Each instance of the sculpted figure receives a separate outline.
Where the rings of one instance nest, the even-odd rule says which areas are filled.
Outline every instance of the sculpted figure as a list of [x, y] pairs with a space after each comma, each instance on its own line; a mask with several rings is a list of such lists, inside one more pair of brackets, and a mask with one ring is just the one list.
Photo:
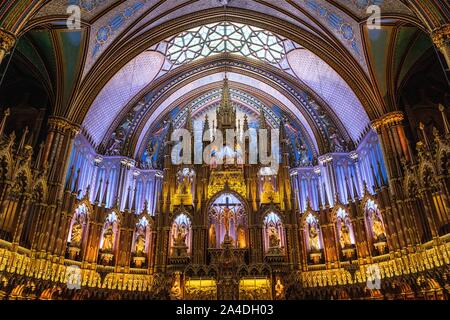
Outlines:
[[385, 237], [385, 230], [383, 224], [381, 220], [377, 215], [375, 212], [373, 215], [373, 227], [372, 227], [375, 237], [377, 241], [384, 241]]
[[314, 224], [311, 224], [310, 227], [309, 232], [310, 246], [312, 251], [318, 251], [320, 250], [320, 246], [318, 230]]
[[280, 238], [277, 230], [274, 226], [270, 226], [269, 229], [269, 247], [273, 248], [274, 247], [279, 247], [280, 243]]
[[275, 289], [275, 298], [276, 300], [280, 300], [284, 299], [284, 287], [279, 278], [278, 277], [276, 282]]
[[75, 246], [76, 247], [80, 245], [81, 244], [82, 236], [82, 230], [83, 232], [82, 226], [80, 223], [76, 222], [72, 227], [71, 241], [71, 246]]
[[342, 223], [342, 225], [340, 233], [340, 244], [342, 248], [345, 248], [351, 246], [350, 234], [348, 226], [344, 223]]
[[216, 229], [214, 224], [213, 223], [210, 227], [210, 247], [212, 248], [216, 248], [217, 244], [216, 237]]
[[244, 248], [246, 247], [245, 230], [240, 226], [238, 229], [238, 234], [237, 239], [238, 243], [238, 248]]
[[141, 234], [137, 237], [135, 249], [135, 253], [138, 255], [143, 255], [145, 250], [145, 239], [144, 235]]
[[103, 241], [102, 250], [107, 251], [112, 251], [113, 247], [114, 237], [112, 226], [109, 226], [105, 232], [104, 231]]
[[185, 246], [186, 244], [186, 239], [187, 233], [186, 229], [184, 225], [177, 227], [177, 231], [175, 235], [174, 236], [174, 245], [177, 246]]

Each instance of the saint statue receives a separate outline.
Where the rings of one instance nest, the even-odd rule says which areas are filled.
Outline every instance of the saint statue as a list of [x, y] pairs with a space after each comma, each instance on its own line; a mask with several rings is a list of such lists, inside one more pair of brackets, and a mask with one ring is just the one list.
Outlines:
[[237, 240], [238, 248], [245, 248], [246, 246], [245, 231], [243, 227], [241, 226], [238, 227], [238, 231]]
[[170, 296], [172, 300], [180, 300], [182, 297], [182, 292], [180, 282], [181, 282], [180, 275], [181, 274], [177, 274], [176, 273], [174, 282], [170, 291]]
[[332, 128], [330, 128], [330, 134], [329, 138], [330, 140], [330, 144], [332, 152], [342, 152], [344, 151], [344, 147], [336, 131], [336, 129]]
[[209, 233], [210, 241], [210, 248], [215, 248], [217, 247], [216, 236], [216, 229], [214, 224], [211, 224]]
[[280, 243], [280, 238], [277, 230], [274, 226], [270, 226], [269, 229], [269, 246], [270, 248], [279, 247]]
[[277, 278], [277, 279], [275, 287], [275, 300], [280, 300], [284, 299], [284, 287], [282, 283], [281, 282], [280, 278]]
[[175, 246], [185, 246], [186, 244], [186, 238], [187, 236], [186, 227], [183, 225], [177, 227], [177, 231], [173, 238], [173, 242]]
[[275, 191], [274, 187], [270, 178], [265, 178], [265, 180], [263, 186], [263, 192], [269, 195], [269, 194], [273, 194]]
[[146, 151], [146, 157], [145, 161], [148, 168], [153, 169], [154, 167], [154, 156], [155, 156], [157, 152], [156, 143], [154, 143], [150, 142]]
[[179, 181], [178, 188], [178, 192], [180, 195], [191, 194], [191, 181], [189, 175], [183, 175], [181, 179]]
[[351, 242], [350, 235], [349, 227], [343, 222], [342, 221], [342, 225], [340, 233], [340, 242], [341, 248], [345, 248], [351, 246]]
[[113, 226], [109, 226], [105, 231], [103, 237], [103, 241], [102, 250], [105, 251], [113, 251], [114, 235], [112, 227]]
[[81, 243], [82, 233], [83, 229], [81, 224], [77, 222], [73, 224], [72, 228], [71, 241], [70, 240], [71, 246], [78, 247]]
[[143, 255], [145, 250], [145, 238], [143, 234], [139, 234], [139, 235], [136, 240], [135, 251], [136, 255]]
[[310, 227], [309, 231], [310, 247], [311, 251], [318, 251], [320, 250], [320, 246], [318, 230], [314, 224], [311, 224]]
[[383, 224], [381, 220], [375, 212], [374, 211], [372, 218], [373, 224], [372, 229], [374, 233], [375, 237], [377, 241], [384, 241], [385, 239], [385, 230]]

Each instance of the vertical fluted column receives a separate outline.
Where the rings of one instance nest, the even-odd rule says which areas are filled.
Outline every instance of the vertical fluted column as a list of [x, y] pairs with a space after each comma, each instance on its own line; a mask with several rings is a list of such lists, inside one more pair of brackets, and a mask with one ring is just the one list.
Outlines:
[[16, 37], [11, 33], [5, 30], [0, 28], [0, 65], [7, 53], [9, 53], [13, 47], [16, 41]]
[[431, 35], [433, 41], [437, 48], [441, 51], [445, 58], [447, 63], [448, 68], [450, 68], [450, 24], [446, 24], [434, 30]]
[[297, 229], [299, 232], [299, 249], [301, 270], [304, 271], [308, 270], [307, 269], [308, 261], [308, 252], [306, 243], [306, 239], [305, 239], [308, 226], [307, 225], [303, 220], [299, 229]]
[[329, 200], [333, 201], [333, 200], [338, 193], [338, 190], [336, 180], [335, 172], [333, 162], [333, 158], [331, 154], [327, 154], [320, 157], [319, 158], [319, 162], [323, 167], [324, 168], [323, 181], [325, 182], [324, 187], [328, 189], [326, 192], [330, 194], [330, 198]]
[[[394, 180], [399, 178], [402, 174], [400, 166], [400, 159], [411, 161], [409, 151], [408, 144], [402, 123], [405, 115], [401, 112], [395, 111], [397, 112], [392, 112], [385, 115], [383, 117], [372, 122], [372, 127], [378, 133], [386, 166], [387, 166], [388, 176], [391, 188], [395, 186], [391, 185]], [[397, 195], [402, 190], [393, 190]]]
[[[79, 127], [62, 118], [54, 117], [49, 119], [48, 123], [49, 127], [49, 133], [46, 140], [45, 146], [44, 157], [42, 163], [49, 168], [49, 186], [48, 193], [49, 205], [44, 215], [44, 221], [42, 228], [39, 232], [38, 243], [38, 250], [46, 251], [50, 251], [62, 248], [66, 240], [61, 238], [66, 233], [65, 229], [68, 225], [63, 202], [64, 182], [72, 150], [75, 135], [78, 133]], [[78, 190], [74, 190], [74, 196], [75, 198]]]

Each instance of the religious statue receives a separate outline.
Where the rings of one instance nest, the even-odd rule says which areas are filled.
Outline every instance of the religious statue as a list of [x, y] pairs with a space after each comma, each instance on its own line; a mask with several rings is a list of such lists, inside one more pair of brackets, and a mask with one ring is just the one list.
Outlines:
[[174, 282], [170, 291], [170, 298], [173, 300], [178, 300], [182, 299], [181, 281], [179, 273], [176, 273]]
[[274, 187], [272, 183], [271, 179], [266, 177], [264, 180], [263, 188], [263, 192], [267, 194], [273, 194], [275, 191]]
[[331, 150], [333, 152], [341, 152], [345, 151], [342, 142], [339, 137], [336, 131], [336, 129], [332, 128], [330, 128], [330, 137], [329, 135]]
[[345, 248], [351, 246], [350, 233], [349, 228], [343, 221], [340, 233], [340, 242], [341, 248]]
[[377, 241], [385, 241], [385, 230], [383, 224], [381, 220], [376, 213], [373, 213], [372, 219], [373, 223], [372, 229], [374, 233], [375, 237]]
[[301, 142], [301, 138], [299, 135], [296, 140], [296, 148], [298, 156], [298, 166], [305, 166], [309, 165], [309, 160], [307, 148], [305, 144]]
[[173, 240], [173, 242], [175, 246], [185, 246], [186, 244], [186, 240], [187, 234], [186, 227], [183, 225], [177, 227], [177, 231], [175, 235], [174, 233]]
[[238, 248], [246, 248], [245, 229], [241, 226], [238, 227], [237, 244]]
[[109, 146], [107, 149], [107, 155], [119, 155], [122, 147], [123, 142], [125, 137], [125, 133], [123, 129], [122, 128], [118, 128], [112, 135]]
[[270, 226], [269, 229], [269, 246], [270, 248], [279, 247], [280, 243], [280, 238], [277, 230], [274, 226]]
[[139, 234], [139, 235], [136, 240], [135, 251], [136, 255], [143, 255], [145, 250], [145, 237], [143, 234]]
[[316, 227], [316, 225], [312, 224], [310, 226], [309, 233], [310, 247], [311, 251], [319, 251], [320, 249], [320, 244], [318, 231]]
[[102, 250], [105, 251], [113, 251], [114, 235], [112, 227], [113, 226], [109, 226], [105, 231], [103, 237], [103, 241]]
[[215, 248], [217, 247], [216, 236], [216, 229], [214, 224], [211, 224], [209, 233], [210, 243], [210, 248]]
[[71, 240], [70, 242], [71, 246], [75, 246], [76, 247], [80, 245], [81, 243], [82, 237], [82, 233], [83, 229], [81, 224], [77, 222], [73, 224], [72, 229]]
[[190, 194], [191, 192], [191, 181], [189, 175], [190, 174], [183, 174], [181, 179], [179, 180], [178, 185], [178, 193], [181, 195], [186, 194]]
[[225, 238], [228, 239], [229, 237], [230, 224], [231, 214], [231, 209], [230, 209], [226, 207], [226, 208], [223, 209], [223, 221], [226, 233], [225, 234]]
[[154, 163], [154, 157], [157, 152], [156, 143], [154, 143], [150, 142], [148, 146], [146, 151], [146, 155], [145, 162], [148, 168], [152, 169], [155, 168]]
[[275, 288], [275, 300], [283, 300], [285, 296], [284, 287], [282, 283], [281, 282], [280, 278], [277, 278]]

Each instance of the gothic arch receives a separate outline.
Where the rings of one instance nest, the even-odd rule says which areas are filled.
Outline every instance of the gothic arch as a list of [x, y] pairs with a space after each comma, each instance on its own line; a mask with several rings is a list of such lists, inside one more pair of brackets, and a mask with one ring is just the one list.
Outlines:
[[[225, 9], [212, 9], [204, 12], [189, 14], [176, 19], [176, 24], [172, 21], [165, 23], [134, 38], [129, 45], [116, 46], [117, 52], [115, 52], [116, 60], [108, 60], [114, 48], [108, 47], [87, 75], [81, 86], [79, 95], [72, 100], [72, 105], [83, 106], [67, 111], [67, 117], [76, 123], [81, 123], [88, 109], [100, 90], [113, 75], [129, 60], [159, 41], [196, 26], [223, 20]], [[377, 98], [370, 84], [367, 76], [360, 66], [348, 52], [339, 52], [333, 47], [315, 36], [297, 28], [292, 27], [289, 23], [258, 13], [242, 9], [234, 9], [226, 12], [229, 22], [247, 23], [279, 34], [304, 46], [320, 57], [337, 71], [351, 87], [363, 105], [371, 119], [377, 119], [381, 114], [376, 102]], [[120, 60], [116, 57], [128, 57]]]

